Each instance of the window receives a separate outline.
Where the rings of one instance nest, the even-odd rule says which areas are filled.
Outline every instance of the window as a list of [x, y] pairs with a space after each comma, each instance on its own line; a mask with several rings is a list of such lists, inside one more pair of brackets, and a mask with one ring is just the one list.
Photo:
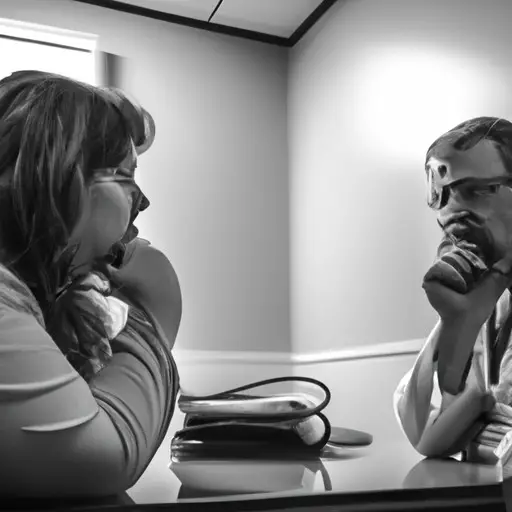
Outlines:
[[36, 70], [52, 72], [95, 85], [99, 85], [102, 79], [98, 74], [96, 43], [97, 37], [93, 35], [81, 33], [39, 25], [19, 22], [0, 18], [0, 79], [9, 76], [12, 72], [22, 70]]

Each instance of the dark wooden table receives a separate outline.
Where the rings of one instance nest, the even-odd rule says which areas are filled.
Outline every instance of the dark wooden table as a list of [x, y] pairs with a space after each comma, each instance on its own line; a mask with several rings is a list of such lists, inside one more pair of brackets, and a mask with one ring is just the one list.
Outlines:
[[[374, 445], [363, 449], [346, 449], [320, 460], [204, 460], [170, 463], [168, 445], [163, 447], [144, 476], [128, 493], [136, 504], [175, 503], [183, 505], [183, 510], [281, 510], [285, 508], [311, 510], [357, 510], [381, 510], [414, 510], [421, 502], [423, 509], [483, 510], [491, 506], [493, 510], [504, 510], [501, 471], [499, 467], [462, 463], [456, 460], [426, 460], [413, 449], [402, 436], [388, 439], [375, 435]], [[161, 469], [168, 466], [166, 475]]]
[[[315, 511], [362, 511], [457, 510], [469, 512], [490, 509], [497, 512], [506, 510], [503, 496], [502, 471], [499, 467], [462, 463], [456, 460], [425, 460], [413, 450], [403, 437], [397, 435], [391, 439], [375, 435], [374, 445], [364, 449], [347, 449], [321, 460], [292, 459], [288, 460], [197, 460], [171, 464], [169, 448], [171, 435], [168, 436], [145, 473], [135, 486], [122, 497], [86, 503], [61, 503], [59, 507], [87, 510], [164, 510], [205, 511], [257, 510], [276, 511], [280, 510]], [[37, 503], [37, 507], [19, 503], [18, 509], [55, 509], [58, 505]], [[170, 430], [171, 434], [181, 423], [182, 417], [177, 413]], [[0, 506], [0, 510], [15, 508]]]

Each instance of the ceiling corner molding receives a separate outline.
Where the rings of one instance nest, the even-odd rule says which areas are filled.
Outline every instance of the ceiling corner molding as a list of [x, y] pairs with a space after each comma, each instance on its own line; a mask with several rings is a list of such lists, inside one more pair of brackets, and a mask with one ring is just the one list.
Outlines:
[[319, 20], [338, 0], [324, 0], [304, 21], [295, 31], [288, 39], [288, 46], [292, 47], [299, 42], [302, 38]]
[[258, 32], [214, 23], [159, 11], [129, 4], [114, 0], [71, 0], [78, 3], [82, 3], [126, 13], [140, 16], [192, 28], [205, 30], [211, 32], [274, 45], [284, 47], [290, 47], [290, 39], [288, 38]]
[[175, 24], [192, 28], [200, 29], [215, 33], [264, 43], [284, 47], [293, 47], [338, 0], [323, 0], [318, 6], [302, 23], [289, 38], [277, 36], [255, 31], [238, 28], [168, 13], [134, 5], [115, 0], [72, 0], [72, 1], [109, 9], [130, 14]]

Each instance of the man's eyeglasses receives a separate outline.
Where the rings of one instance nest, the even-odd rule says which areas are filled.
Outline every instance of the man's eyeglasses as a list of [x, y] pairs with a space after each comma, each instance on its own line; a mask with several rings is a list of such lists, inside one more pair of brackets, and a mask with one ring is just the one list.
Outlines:
[[460, 198], [466, 202], [476, 201], [484, 198], [488, 198], [496, 194], [503, 187], [512, 188], [512, 176], [488, 178], [474, 178], [470, 177], [461, 179], [444, 186], [436, 184], [431, 172], [428, 172], [427, 201], [429, 207], [435, 210], [443, 208], [448, 202], [449, 198], [452, 193], [456, 193]]

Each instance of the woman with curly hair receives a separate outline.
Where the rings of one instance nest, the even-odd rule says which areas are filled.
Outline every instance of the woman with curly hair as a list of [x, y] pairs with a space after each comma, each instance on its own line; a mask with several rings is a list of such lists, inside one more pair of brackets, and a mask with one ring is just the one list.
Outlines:
[[177, 277], [166, 256], [138, 237], [132, 221], [149, 203], [134, 180], [137, 157], [151, 145], [155, 130], [152, 118], [137, 102], [115, 89], [97, 88], [55, 74], [22, 70], [0, 81], [0, 459], [1, 495], [32, 497], [85, 497], [115, 495], [131, 487], [143, 473], [167, 433], [179, 387], [177, 370], [171, 353], [181, 318], [181, 296]]

